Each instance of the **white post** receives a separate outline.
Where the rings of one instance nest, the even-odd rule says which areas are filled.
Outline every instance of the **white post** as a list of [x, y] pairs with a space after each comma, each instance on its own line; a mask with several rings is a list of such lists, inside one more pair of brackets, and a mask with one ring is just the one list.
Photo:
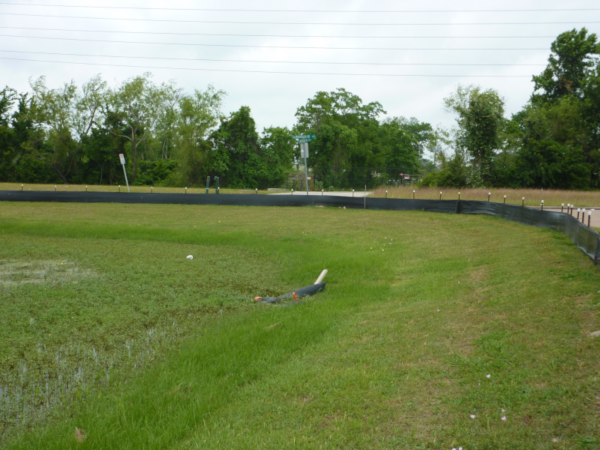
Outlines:
[[328, 270], [326, 269], [324, 270], [323, 270], [321, 274], [318, 278], [314, 284], [316, 285], [322, 283], [325, 277], [328, 273]]
[[309, 189], [308, 172], [307, 161], [309, 149], [309, 144], [305, 142], [304, 146], [304, 150], [303, 154], [304, 158], [305, 172], [306, 187], [307, 197], [309, 194]]
[[120, 156], [121, 163], [123, 167], [125, 177], [127, 186], [128, 192], [130, 192], [129, 183], [128, 185], [128, 180], [125, 167], [126, 162], [123, 154], [118, 155]]

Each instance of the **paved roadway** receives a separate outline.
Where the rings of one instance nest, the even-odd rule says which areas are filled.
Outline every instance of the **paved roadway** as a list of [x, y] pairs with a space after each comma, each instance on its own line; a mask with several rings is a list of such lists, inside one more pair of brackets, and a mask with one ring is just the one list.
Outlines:
[[[592, 208], [585, 208], [586, 212], [586, 217], [585, 222], [587, 226], [587, 221], [588, 211], [592, 210], [591, 227], [594, 228], [600, 228], [600, 207], [596, 207]], [[560, 207], [545, 207], [544, 210], [554, 211], [558, 212], [562, 211]], [[576, 208], [572, 215], [577, 218], [577, 211]], [[563, 210], [566, 211], [566, 208]]]
[[[352, 192], [343, 192], [345, 191], [337, 192], [329, 192], [325, 191], [324, 193], [311, 191], [307, 195], [315, 196], [320, 196], [324, 195], [328, 196], [353, 197], [361, 198], [367, 196], [372, 195], [372, 192], [366, 191], [358, 192], [358, 191], [353, 194]], [[306, 196], [307, 194], [306, 191], [294, 191], [293, 195], [302, 195]], [[269, 195], [292, 195], [291, 192], [285, 192], [283, 193], [275, 193]]]

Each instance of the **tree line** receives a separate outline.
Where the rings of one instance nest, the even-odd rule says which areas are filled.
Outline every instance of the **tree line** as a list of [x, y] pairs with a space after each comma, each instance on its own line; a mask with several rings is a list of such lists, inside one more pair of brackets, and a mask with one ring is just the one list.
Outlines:
[[600, 47], [596, 34], [591, 34], [584, 28], [563, 33], [553, 42], [547, 67], [541, 74], [533, 77], [534, 87], [531, 97], [523, 109], [509, 118], [505, 117], [504, 100], [497, 91], [473, 86], [460, 86], [454, 94], [444, 100], [446, 109], [457, 116], [457, 127], [452, 130], [436, 130], [435, 156], [437, 169], [424, 178], [423, 184], [431, 186], [512, 187], [557, 188], [562, 189], [598, 189], [600, 185]]
[[425, 144], [431, 140], [432, 127], [413, 119], [381, 117], [385, 112], [379, 103], [364, 104], [359, 97], [341, 88], [331, 93], [319, 92], [297, 111], [297, 123], [293, 128], [269, 127], [259, 133], [249, 107], [245, 106], [225, 117], [221, 110], [225, 93], [212, 87], [187, 93], [172, 83], [155, 84], [150, 73], [145, 73], [111, 88], [99, 75], [80, 86], [71, 81], [57, 88], [49, 88], [44, 77], [31, 81], [30, 92], [18, 92], [8, 87], [0, 92], [0, 181], [33, 183], [106, 184], [125, 184], [118, 154], [126, 154], [128, 176], [133, 185], [202, 186], [207, 176], [220, 176], [222, 186], [259, 189], [281, 186], [294, 171], [294, 162], [298, 163], [299, 148], [292, 135], [305, 132], [316, 133], [319, 138], [311, 143], [310, 169], [313, 176], [341, 187], [351, 184], [351, 168], [362, 167], [361, 175], [375, 183], [378, 177], [388, 177], [369, 168], [403, 167], [418, 172]]
[[446, 109], [457, 117], [456, 126], [448, 131], [413, 118], [389, 117], [380, 102], [365, 103], [359, 96], [340, 88], [332, 92], [318, 92], [296, 111], [294, 127], [268, 127], [260, 133], [247, 105], [225, 116], [221, 108], [226, 93], [211, 86], [188, 94], [171, 82], [156, 84], [148, 72], [111, 87], [99, 75], [78, 87], [73, 81], [56, 88], [49, 88], [44, 77], [31, 81], [29, 92], [18, 92], [8, 87], [0, 92], [0, 181], [32, 183], [119, 184], [125, 183], [118, 155], [126, 154], [128, 175], [133, 184], [183, 186], [202, 186], [207, 176], [220, 176], [222, 186], [253, 189], [282, 186], [288, 177], [299, 177], [299, 149], [293, 134], [317, 134], [311, 145], [309, 167], [316, 186], [342, 188], [380, 185], [405, 173], [424, 175], [423, 184], [431, 186], [485, 186], [596, 189], [600, 187], [600, 45], [596, 36], [585, 29], [564, 32], [553, 42], [547, 68], [534, 78], [534, 91], [521, 111], [507, 119], [504, 100], [497, 91], [476, 86], [461, 86], [444, 101]]

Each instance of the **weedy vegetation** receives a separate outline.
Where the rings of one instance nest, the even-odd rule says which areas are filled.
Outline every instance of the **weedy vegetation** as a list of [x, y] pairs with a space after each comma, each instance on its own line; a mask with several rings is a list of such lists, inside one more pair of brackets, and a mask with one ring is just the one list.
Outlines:
[[546, 207], [559, 207], [563, 204], [571, 204], [577, 207], [600, 207], [600, 191], [584, 191], [549, 189], [520, 189], [498, 188], [455, 188], [406, 186], [404, 187], [383, 187], [376, 189], [373, 193], [374, 197], [386, 197], [386, 190], [388, 198], [413, 199], [413, 192], [417, 199], [439, 200], [441, 191], [443, 200], [457, 200], [459, 192], [461, 200], [482, 201], [487, 201], [489, 196], [491, 202], [503, 203], [506, 194], [506, 204], [522, 205], [524, 197], [526, 206], [540, 207], [542, 199]]
[[[20, 191], [79, 192], [96, 192], [127, 193], [127, 185], [81, 185], [73, 184], [69, 185], [63, 184], [34, 184], [12, 183], [0, 183], [0, 190], [15, 191]], [[206, 194], [206, 187], [187, 187], [189, 188], [181, 187], [148, 186], [134, 185], [129, 187], [131, 193], [138, 193], [199, 194]], [[233, 189], [220, 187], [219, 193], [224, 194], [247, 194], [252, 195], [257, 193], [260, 195], [268, 194], [268, 190], [240, 189]], [[212, 179], [209, 192], [211, 194], [215, 194], [216, 190], [216, 184]]]
[[[600, 329], [600, 271], [566, 237], [558, 233], [485, 217], [382, 211], [157, 205], [22, 204], [4, 203], [0, 205], [0, 405], [1, 446], [8, 449], [162, 449], [411, 448], [434, 449], [564, 449], [600, 447], [598, 407], [600, 339], [590, 334]], [[327, 291], [295, 307], [280, 308], [253, 303], [255, 295], [272, 295], [311, 284], [323, 268], [329, 269]]]

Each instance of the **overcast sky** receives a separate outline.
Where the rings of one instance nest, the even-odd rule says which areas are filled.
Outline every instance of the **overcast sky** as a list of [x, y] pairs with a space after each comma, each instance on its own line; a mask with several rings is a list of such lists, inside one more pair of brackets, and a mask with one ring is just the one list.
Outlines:
[[[452, 93], [458, 84], [474, 84], [498, 90], [505, 99], [508, 114], [517, 112], [532, 94], [531, 76], [542, 71], [547, 61], [550, 44], [558, 34], [571, 29], [585, 27], [597, 34], [600, 30], [600, 11], [575, 11], [576, 8], [600, 8], [598, 0], [449, 1], [445, 0], [404, 1], [400, 0], [304, 0], [251, 1], [227, 0], [101, 0], [0, 0], [0, 84], [27, 91], [29, 78], [45, 75], [49, 87], [56, 87], [71, 79], [80, 84], [99, 73], [112, 84], [150, 70], [157, 82], [172, 80], [187, 91], [206, 88], [209, 83], [228, 93], [223, 109], [226, 114], [245, 105], [250, 106], [259, 129], [273, 125], [290, 127], [295, 123], [294, 112], [318, 91], [329, 91], [342, 87], [361, 97], [364, 102], [379, 101], [390, 116], [413, 117], [436, 125], [451, 126], [455, 119], [443, 110], [443, 98]], [[503, 66], [380, 66], [386, 64], [507, 64]], [[263, 11], [174, 11], [173, 8], [267, 10]], [[316, 73], [311, 75], [227, 72], [217, 70]], [[343, 74], [421, 75], [412, 77], [352, 76]], [[517, 10], [522, 12], [457, 12], [476, 9]], [[232, 62], [190, 61], [198, 58], [236, 60]], [[219, 36], [214, 34], [273, 35], [279, 36]], [[26, 52], [67, 53], [81, 56], [52, 55]], [[94, 6], [134, 7], [130, 9], [91, 8]], [[475, 75], [522, 77], [518, 78], [482, 78]], [[261, 24], [239, 23], [207, 23], [203, 22], [271, 22]], [[566, 8], [572, 11], [555, 12], [538, 10]], [[14, 60], [4, 58], [55, 61], [63, 63]], [[308, 12], [276, 12], [272, 10], [312, 10]], [[288, 47], [329, 47], [325, 49], [294, 49]], [[181, 70], [171, 68], [210, 69], [215, 71]], [[424, 75], [460, 75], [456, 77], [429, 77]], [[140, 68], [114, 67], [110, 64], [136, 66]], [[518, 22], [526, 25], [489, 24]], [[307, 64], [277, 63], [282, 61], [303, 62]], [[96, 65], [73, 65], [67, 61]], [[560, 24], [538, 24], [544, 22], [564, 22]], [[159, 58], [183, 58], [177, 61]], [[56, 5], [86, 6], [76, 8]], [[361, 63], [337, 65], [326, 63]]]

